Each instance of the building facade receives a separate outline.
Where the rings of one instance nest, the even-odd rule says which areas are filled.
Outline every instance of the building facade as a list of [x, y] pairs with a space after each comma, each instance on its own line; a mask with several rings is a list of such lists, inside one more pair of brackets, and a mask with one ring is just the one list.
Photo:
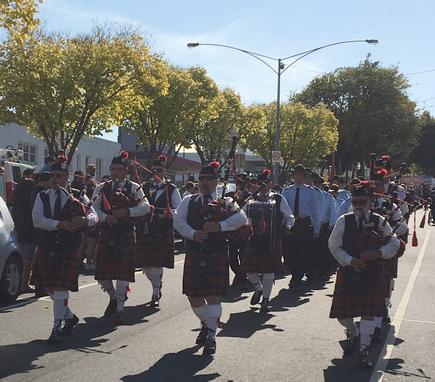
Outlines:
[[[85, 171], [86, 167], [90, 162], [96, 165], [96, 178], [98, 181], [101, 177], [110, 173], [109, 169], [111, 161], [114, 155], [119, 153], [121, 146], [119, 143], [96, 137], [92, 137], [84, 136], [80, 142], [70, 164], [70, 171], [73, 172], [77, 170]], [[23, 126], [13, 123], [4, 125], [0, 125], [0, 146], [4, 148], [9, 145], [24, 151], [23, 162], [34, 166], [38, 169], [42, 167], [44, 163], [44, 158], [48, 156], [48, 150], [43, 140], [32, 135]]]

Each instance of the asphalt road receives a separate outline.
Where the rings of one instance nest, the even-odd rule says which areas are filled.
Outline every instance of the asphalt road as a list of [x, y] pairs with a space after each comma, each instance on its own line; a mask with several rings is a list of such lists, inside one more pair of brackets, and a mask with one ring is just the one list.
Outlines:
[[398, 278], [391, 311], [393, 322], [383, 328], [386, 342], [373, 348], [373, 358], [377, 362], [374, 372], [357, 369], [357, 357], [342, 358], [342, 351], [339, 341], [344, 339], [343, 329], [335, 321], [328, 318], [334, 281], [307, 286], [299, 296], [292, 295], [287, 291], [288, 277], [276, 281], [272, 295], [272, 312], [263, 316], [249, 305], [250, 293], [241, 293], [233, 289], [224, 304], [222, 320], [225, 326], [218, 332], [216, 357], [203, 357], [200, 349], [194, 346], [199, 323], [191, 311], [186, 298], [181, 293], [181, 282], [184, 254], [177, 255], [175, 270], [165, 271], [161, 309], [153, 309], [146, 305], [151, 296], [151, 287], [143, 275], [138, 273], [125, 308], [126, 325], [117, 327], [101, 317], [109, 300], [91, 276], [80, 276], [80, 292], [71, 294], [70, 307], [81, 318], [71, 337], [56, 346], [49, 346], [44, 343], [50, 332], [52, 319], [51, 301], [47, 298], [38, 299], [20, 299], [15, 305], [0, 307], [0, 380], [5, 381], [150, 381], [353, 381], [423, 381], [435, 378], [435, 226], [418, 229], [419, 247], [409, 247], [400, 261]]

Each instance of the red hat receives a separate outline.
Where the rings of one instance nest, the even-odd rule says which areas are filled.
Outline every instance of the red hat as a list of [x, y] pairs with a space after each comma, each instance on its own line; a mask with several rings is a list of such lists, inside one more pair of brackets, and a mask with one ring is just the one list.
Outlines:
[[121, 151], [118, 156], [114, 156], [112, 160], [111, 164], [120, 164], [126, 166], [128, 165], [128, 159], [129, 155], [127, 151]]
[[154, 160], [153, 165], [153, 166], [166, 167], [167, 159], [166, 155], [162, 154], [161, 154]]

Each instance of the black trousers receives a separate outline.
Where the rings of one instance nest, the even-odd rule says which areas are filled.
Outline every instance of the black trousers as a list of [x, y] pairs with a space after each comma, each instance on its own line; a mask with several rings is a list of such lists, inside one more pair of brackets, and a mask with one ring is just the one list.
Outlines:
[[289, 268], [292, 275], [291, 284], [296, 284], [300, 282], [305, 273], [310, 273], [314, 269], [313, 242], [313, 229], [309, 218], [304, 218], [302, 219], [297, 219], [296, 222], [289, 235], [285, 235], [283, 252], [284, 256], [284, 264]]
[[229, 262], [230, 268], [234, 273], [236, 278], [240, 280], [246, 279], [246, 274], [242, 271], [241, 267], [245, 245], [246, 244], [236, 241], [229, 241]]

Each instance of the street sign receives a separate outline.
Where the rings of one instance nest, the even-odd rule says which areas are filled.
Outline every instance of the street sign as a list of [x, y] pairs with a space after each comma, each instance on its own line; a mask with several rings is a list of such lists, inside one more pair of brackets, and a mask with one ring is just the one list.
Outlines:
[[279, 163], [281, 160], [281, 152], [279, 151], [272, 151], [272, 163]]

